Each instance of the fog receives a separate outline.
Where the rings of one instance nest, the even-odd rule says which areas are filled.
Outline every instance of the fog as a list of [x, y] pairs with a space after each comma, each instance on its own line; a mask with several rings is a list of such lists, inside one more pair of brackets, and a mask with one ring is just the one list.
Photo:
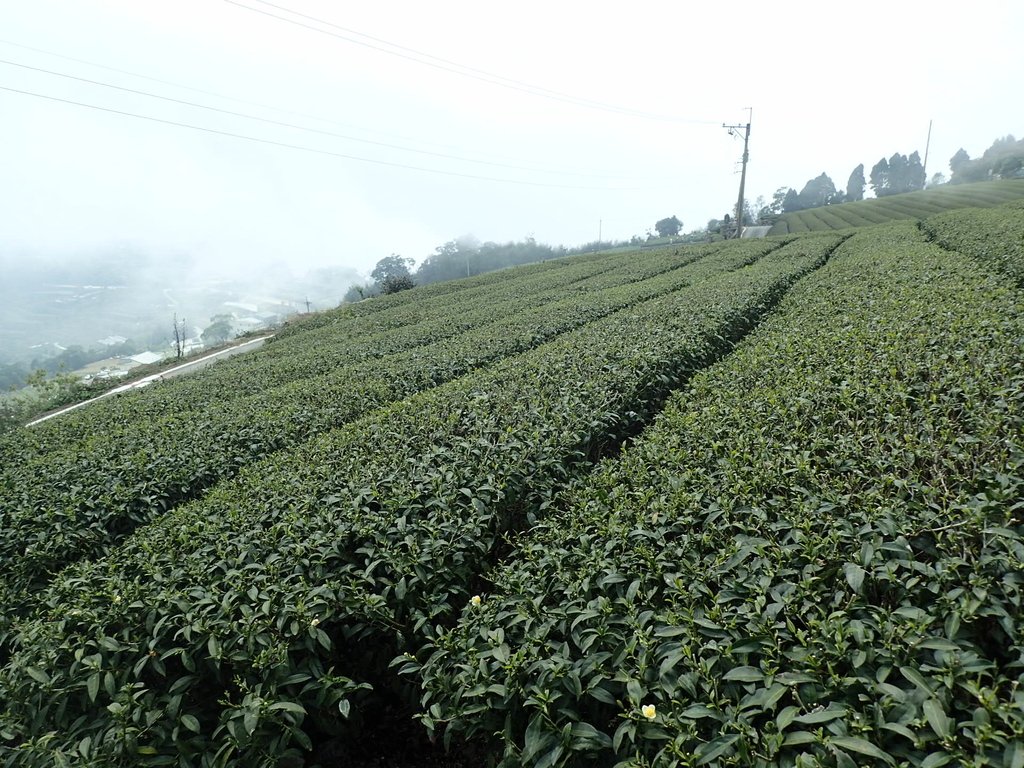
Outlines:
[[175, 322], [195, 344], [216, 342], [202, 335], [218, 318], [229, 317], [233, 335], [260, 331], [303, 311], [328, 309], [339, 304], [348, 286], [361, 278], [356, 271], [342, 267], [312, 267], [300, 273], [282, 262], [269, 263], [257, 271], [225, 271], [227, 264], [215, 269], [187, 250], [156, 250], [123, 243], [87, 252], [46, 252], [16, 251], [0, 255], [0, 269], [5, 276], [0, 311], [3, 344], [0, 349], [0, 389], [19, 384], [27, 372], [42, 367], [53, 372], [76, 369], [93, 360], [148, 352], [161, 356], [172, 356]]
[[[166, 263], [182, 264], [177, 281], [194, 286], [220, 278], [282, 286], [283, 274], [299, 283], [314, 269], [329, 267], [357, 279], [392, 252], [421, 261], [442, 243], [464, 235], [497, 242], [527, 238], [569, 247], [598, 238], [625, 240], [650, 229], [661, 217], [678, 215], [687, 231], [721, 216], [735, 204], [741, 146], [721, 125], [752, 121], [747, 193], [752, 200], [826, 172], [841, 186], [855, 166], [897, 153], [924, 152], [929, 120], [934, 122], [927, 172], [948, 171], [947, 161], [961, 145], [974, 157], [1000, 135], [1024, 133], [1018, 97], [1024, 11], [1020, 5], [986, 0], [966, 6], [869, 2], [839, 7], [814, 2], [733, 4], [640, 2], [411, 3], [340, 4], [319, 0], [184, 0], [177, 2], [34, 0], [0, 10], [0, 249], [6, 276], [0, 298], [9, 307], [36, 263], [91, 263], [114, 256], [127, 286], [165, 280]], [[0, 351], [16, 343], [4, 330]]]

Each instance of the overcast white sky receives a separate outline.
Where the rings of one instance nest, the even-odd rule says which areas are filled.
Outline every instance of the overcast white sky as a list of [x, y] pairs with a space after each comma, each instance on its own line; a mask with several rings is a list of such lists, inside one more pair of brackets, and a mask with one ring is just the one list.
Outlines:
[[[443, 242], [469, 233], [482, 240], [536, 239], [563, 245], [642, 234], [663, 216], [678, 215], [689, 231], [735, 205], [741, 144], [720, 126], [753, 117], [747, 189], [752, 198], [827, 172], [841, 189], [854, 166], [897, 153], [924, 152], [929, 120], [934, 120], [928, 172], [948, 171], [948, 158], [961, 146], [976, 157], [999, 135], [1024, 133], [1021, 80], [1024, 69], [1024, 4], [1017, 2], [682, 2], [565, 0], [386, 2], [219, 0], [0, 0], [0, 92], [0, 250], [72, 257], [77, 253], [127, 241], [155, 251], [184, 250], [214, 265], [285, 260], [297, 268], [335, 263], [368, 272], [377, 260], [394, 252], [420, 260]], [[25, 68], [32, 67], [166, 97], [158, 99]]]

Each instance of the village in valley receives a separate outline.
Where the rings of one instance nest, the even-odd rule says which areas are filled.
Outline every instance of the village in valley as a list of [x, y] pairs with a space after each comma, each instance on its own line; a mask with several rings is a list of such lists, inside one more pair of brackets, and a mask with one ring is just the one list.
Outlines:
[[120, 254], [116, 251], [93, 259], [76, 270], [56, 270], [43, 261], [27, 259], [4, 265], [8, 283], [0, 313], [0, 390], [7, 393], [24, 388], [43, 371], [47, 380], [63, 374], [86, 384], [127, 377], [134, 368], [186, 357], [276, 326], [292, 315], [336, 307], [357, 274], [349, 269], [316, 268], [296, 277], [286, 267], [255, 268], [242, 275], [228, 278], [187, 263], [180, 273], [156, 260], [136, 262], [130, 271], [122, 271], [117, 263]]

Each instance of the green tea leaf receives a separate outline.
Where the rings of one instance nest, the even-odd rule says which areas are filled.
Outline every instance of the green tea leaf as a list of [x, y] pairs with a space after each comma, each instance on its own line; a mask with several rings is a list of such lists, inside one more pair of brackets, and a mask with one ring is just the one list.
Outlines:
[[929, 725], [939, 738], [945, 740], [951, 737], [952, 724], [945, 712], [941, 702], [935, 698], [930, 698], [923, 702], [922, 707], [927, 721]]
[[764, 674], [760, 669], [750, 666], [743, 666], [730, 669], [724, 674], [722, 679], [731, 681], [750, 682], [759, 682], [764, 680]]
[[705, 765], [713, 761], [728, 752], [732, 747], [741, 737], [737, 734], [727, 736], [722, 736], [702, 745], [695, 750], [695, 755], [698, 759], [697, 765]]
[[826, 709], [815, 711], [797, 716], [794, 721], [804, 724], [818, 724], [827, 722], [844, 717], [846, 713], [844, 709]]
[[866, 573], [863, 567], [854, 563], [845, 563], [843, 568], [847, 583], [855, 593], [860, 593]]
[[895, 762], [892, 756], [882, 750], [871, 742], [859, 737], [841, 736], [835, 736], [830, 739], [830, 743], [843, 749], [877, 758], [891, 764]]

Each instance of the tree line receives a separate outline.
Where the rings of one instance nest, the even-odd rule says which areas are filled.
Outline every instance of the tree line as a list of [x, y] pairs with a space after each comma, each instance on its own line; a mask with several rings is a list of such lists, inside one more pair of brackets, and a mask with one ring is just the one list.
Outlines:
[[762, 218], [818, 207], [862, 200], [869, 184], [876, 197], [881, 197], [924, 189], [926, 182], [926, 173], [919, 153], [915, 151], [908, 155], [895, 153], [889, 158], [882, 157], [871, 169], [866, 178], [864, 163], [856, 166], [849, 176], [845, 190], [838, 189], [831, 178], [825, 173], [807, 181], [800, 191], [787, 187], [781, 187], [774, 194], [771, 204], [759, 212]]
[[[784, 186], [776, 190], [770, 202], [761, 197], [746, 203], [743, 218], [743, 225], [770, 224], [783, 214], [818, 207], [863, 200], [868, 187], [877, 198], [900, 194], [948, 183], [963, 183], [1003, 178], [1024, 177], [1024, 142], [1010, 135], [997, 139], [979, 158], [973, 159], [961, 147], [949, 161], [950, 179], [940, 172], [927, 179], [924, 164], [918, 151], [880, 158], [866, 174], [863, 162], [852, 170], [843, 189], [838, 188], [826, 172], [807, 181], [800, 190]], [[466, 277], [508, 267], [574, 254], [623, 246], [639, 246], [655, 238], [679, 237], [683, 222], [674, 215], [658, 220], [645, 239], [637, 235], [627, 241], [591, 242], [575, 248], [555, 247], [538, 242], [531, 237], [515, 242], [500, 243], [490, 242], [480, 243], [472, 237], [459, 238], [440, 245], [414, 269], [415, 259], [393, 254], [379, 261], [371, 273], [372, 283], [351, 286], [343, 299], [346, 303], [375, 295], [391, 293], [420, 285]], [[682, 236], [684, 240], [717, 240], [736, 228], [728, 212], [721, 220], [711, 219], [705, 228]]]
[[978, 158], [972, 160], [964, 149], [960, 148], [950, 161], [950, 168], [953, 173], [949, 183], [968, 183], [995, 179], [1024, 178], [1024, 139], [1018, 140], [1011, 134], [994, 141], [992, 145]]
[[351, 285], [343, 301], [355, 301], [375, 295], [392, 293], [419, 285], [462, 278], [512, 266], [545, 260], [566, 255], [571, 251], [539, 243], [532, 236], [517, 242], [498, 243], [490, 242], [480, 243], [470, 236], [449, 241], [439, 246], [414, 269], [415, 259], [393, 254], [378, 261], [370, 275], [372, 282], [364, 285]]
[[[393, 293], [420, 285], [468, 277], [509, 267], [577, 254], [628, 246], [638, 247], [655, 238], [654, 232], [648, 230], [646, 239], [638, 235], [626, 240], [597, 240], [575, 247], [553, 246], [538, 242], [532, 237], [504, 243], [487, 242], [481, 243], [471, 236], [449, 241], [439, 246], [414, 269], [415, 259], [393, 254], [378, 261], [370, 275], [371, 283], [350, 286], [342, 302], [351, 302], [377, 295]], [[676, 215], [659, 219], [653, 227], [659, 238], [678, 237], [684, 224]]]
[[[538, 242], [532, 237], [504, 243], [487, 242], [481, 243], [470, 236], [449, 241], [439, 246], [416, 267], [414, 259], [394, 254], [379, 260], [370, 274], [371, 282], [350, 287], [343, 300], [347, 303], [376, 295], [392, 293], [420, 285], [468, 277], [509, 267], [577, 254], [630, 245], [641, 245], [645, 240], [635, 236], [629, 241], [593, 241], [574, 248], [558, 247]], [[676, 216], [657, 222], [658, 231], [677, 232], [682, 223]]]
[[877, 198], [914, 191], [947, 183], [964, 183], [1003, 178], [1024, 177], [1024, 140], [1019, 141], [1010, 135], [995, 140], [980, 158], [972, 160], [964, 149], [960, 148], [949, 161], [951, 176], [948, 180], [943, 173], [935, 173], [929, 182], [919, 153], [915, 151], [908, 155], [897, 153], [888, 158], [882, 157], [865, 177], [865, 165], [860, 164], [850, 173], [845, 190], [839, 189], [825, 172], [807, 181], [800, 191], [789, 187], [781, 187], [774, 194], [771, 203], [758, 209], [756, 218], [768, 224], [782, 214], [811, 208], [856, 201], [864, 199], [865, 189], [869, 186]]

